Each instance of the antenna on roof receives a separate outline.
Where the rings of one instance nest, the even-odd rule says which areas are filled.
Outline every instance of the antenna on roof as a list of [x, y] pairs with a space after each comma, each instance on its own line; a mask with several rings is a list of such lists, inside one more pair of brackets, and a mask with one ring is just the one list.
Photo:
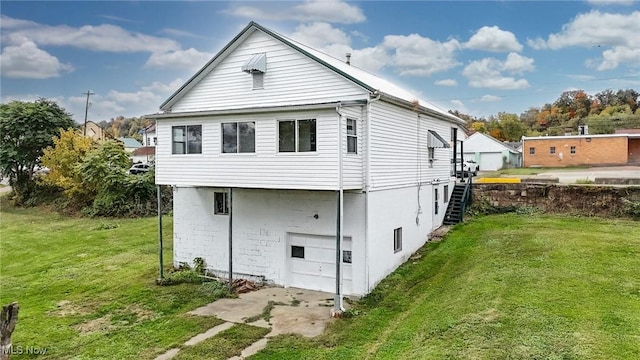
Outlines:
[[346, 64], [349, 65], [351, 64], [351, 53], [346, 53]]

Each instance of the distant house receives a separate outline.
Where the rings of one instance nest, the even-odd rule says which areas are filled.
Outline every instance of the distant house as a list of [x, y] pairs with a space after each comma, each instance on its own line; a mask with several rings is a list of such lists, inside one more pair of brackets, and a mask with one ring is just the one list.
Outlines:
[[585, 165], [592, 166], [619, 165], [640, 165], [640, 133], [630, 134], [622, 134], [580, 135], [559, 136], [523, 137], [523, 151], [524, 167], [561, 167]]
[[89, 137], [96, 141], [101, 141], [111, 139], [114, 137], [108, 133], [96, 123], [91, 121], [87, 121], [86, 126], [86, 130], [84, 123], [81, 127], [81, 132], [84, 136]]
[[142, 163], [146, 164], [155, 162], [155, 147], [151, 146], [143, 146], [136, 149], [132, 152], [132, 159], [134, 163]]
[[133, 153], [133, 151], [143, 146], [135, 139], [134, 138], [126, 137], [120, 137], [116, 139], [124, 144], [124, 150], [129, 153]]
[[509, 144], [501, 142], [487, 134], [476, 132], [464, 141], [463, 148], [463, 152], [465, 160], [473, 160], [478, 163], [480, 171], [493, 171], [505, 168], [521, 167], [521, 153]]
[[174, 263], [191, 263], [196, 256], [204, 258], [209, 271], [226, 276], [231, 263], [235, 275], [260, 277], [275, 284], [333, 292], [338, 286], [345, 295], [363, 295], [369, 293], [377, 283], [404, 262], [427, 241], [429, 233], [441, 225], [457, 180], [451, 176], [452, 136], [464, 122], [446, 111], [385, 80], [251, 22], [208, 63], [161, 105], [162, 114], [147, 115], [155, 120], [158, 137], [156, 156], [156, 183], [173, 187], [174, 211]]
[[142, 142], [143, 146], [148, 146], [155, 147], [157, 143], [156, 129], [156, 125], [155, 124], [151, 124], [145, 128], [140, 131], [140, 132], [142, 136], [143, 140]]

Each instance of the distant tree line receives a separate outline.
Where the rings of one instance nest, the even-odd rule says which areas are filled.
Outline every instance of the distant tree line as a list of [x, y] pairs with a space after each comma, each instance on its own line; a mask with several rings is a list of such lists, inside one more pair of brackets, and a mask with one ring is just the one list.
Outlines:
[[567, 133], [577, 134], [579, 126], [587, 124], [590, 134], [603, 134], [614, 133], [616, 129], [635, 128], [640, 128], [640, 106], [639, 101], [640, 93], [632, 89], [619, 90], [615, 91], [608, 89], [594, 95], [589, 95], [583, 90], [564, 91], [557, 100], [551, 104], [547, 103], [540, 108], [532, 107], [519, 116], [515, 114], [502, 112], [488, 118], [479, 118], [453, 111], [451, 113], [465, 120], [469, 130], [486, 133], [501, 141], [519, 141], [522, 136], [563, 135]]
[[153, 123], [153, 121], [144, 117], [145, 116], [126, 118], [123, 115], [109, 120], [104, 120], [97, 123], [104, 130], [115, 138], [122, 137], [129, 137], [134, 138], [139, 141], [142, 141], [142, 134], [139, 132]]

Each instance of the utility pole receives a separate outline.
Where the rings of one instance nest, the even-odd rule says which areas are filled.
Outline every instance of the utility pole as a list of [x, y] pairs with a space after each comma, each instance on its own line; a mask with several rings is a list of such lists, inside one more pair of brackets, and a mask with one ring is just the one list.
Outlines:
[[86, 95], [86, 102], [85, 113], [84, 124], [84, 128], [83, 133], [84, 131], [84, 135], [86, 138], [86, 130], [88, 114], [89, 102], [89, 97], [95, 94], [88, 90], [85, 94], [84, 92], [83, 95]]

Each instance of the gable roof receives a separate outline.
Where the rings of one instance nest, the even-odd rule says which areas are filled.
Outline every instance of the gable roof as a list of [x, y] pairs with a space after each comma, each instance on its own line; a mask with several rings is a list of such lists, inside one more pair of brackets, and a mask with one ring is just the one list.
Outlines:
[[[465, 141], [465, 142], [474, 141], [472, 140], [480, 137], [484, 137], [485, 138], [499, 147], [512, 153], [519, 153], [518, 151], [508, 144], [502, 142], [498, 140], [487, 134], [479, 132], [476, 132], [470, 136]], [[469, 150], [466, 144], [465, 146], [465, 150]]]
[[120, 141], [123, 143], [125, 148], [138, 148], [142, 146], [136, 139], [128, 137], [121, 137], [116, 139]]
[[160, 109], [169, 113], [171, 106], [179, 100], [208, 74], [241, 43], [255, 31], [261, 31], [349, 80], [368, 91], [374, 96], [380, 95], [381, 100], [394, 103], [401, 106], [454, 123], [463, 125], [465, 121], [428, 102], [419, 98], [408, 91], [388, 81], [312, 48], [288, 38], [252, 21], [202, 68], [165, 101], [161, 104]]

